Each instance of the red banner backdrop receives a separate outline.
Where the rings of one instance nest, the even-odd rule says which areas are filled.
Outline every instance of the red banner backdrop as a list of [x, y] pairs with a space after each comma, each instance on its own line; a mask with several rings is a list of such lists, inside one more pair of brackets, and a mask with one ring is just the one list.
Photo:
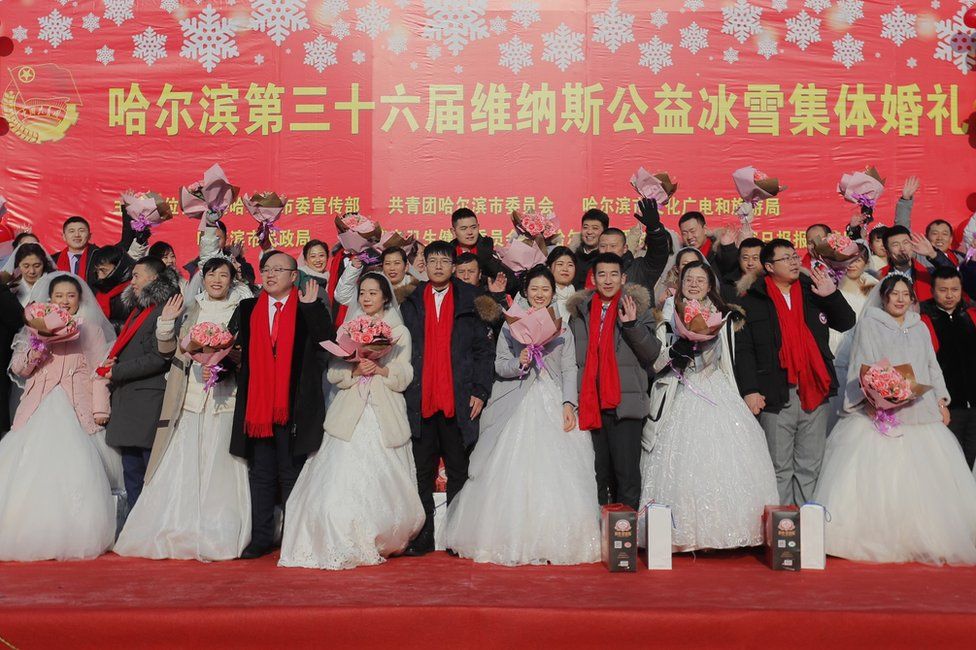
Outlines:
[[[730, 172], [751, 163], [789, 187], [759, 210], [755, 227], [765, 237], [796, 232], [813, 220], [842, 225], [854, 210], [835, 191], [840, 175], [874, 164], [889, 183], [876, 214], [889, 221], [903, 178], [917, 173], [924, 180], [915, 211], [919, 223], [942, 216], [956, 223], [975, 210], [976, 132], [969, 133], [976, 94], [976, 34], [963, 20], [974, 0], [667, 0], [101, 0], [4, 0], [1, 33], [13, 39], [14, 51], [0, 60], [3, 114], [11, 129], [2, 139], [4, 187], [11, 225], [32, 227], [50, 248], [60, 245], [60, 222], [70, 213], [91, 218], [97, 244], [113, 240], [118, 232], [117, 201], [123, 189], [153, 190], [172, 198], [216, 161], [244, 192], [274, 190], [291, 198], [279, 238], [284, 246], [298, 246], [312, 235], [334, 240], [333, 215], [354, 209], [428, 239], [447, 236], [450, 211], [465, 205], [477, 211], [487, 232], [500, 238], [511, 229], [507, 214], [514, 208], [557, 212], [568, 232], [588, 207], [602, 207], [622, 226], [629, 226], [636, 196], [627, 181], [638, 166], [670, 173], [680, 184], [665, 221], [671, 226], [682, 211], [699, 209], [714, 221], [730, 220], [737, 200]], [[191, 254], [196, 228], [179, 215], [157, 231], [185, 257]], [[227, 220], [233, 234], [253, 241], [254, 222], [236, 204]]]

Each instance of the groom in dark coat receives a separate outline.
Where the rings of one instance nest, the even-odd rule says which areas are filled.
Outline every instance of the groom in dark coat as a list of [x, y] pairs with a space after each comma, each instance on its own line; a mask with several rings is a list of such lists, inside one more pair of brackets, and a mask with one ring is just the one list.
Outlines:
[[270, 552], [274, 544], [274, 507], [279, 496], [284, 508], [308, 454], [316, 452], [322, 443], [325, 412], [322, 378], [329, 356], [319, 343], [334, 339], [335, 333], [327, 308], [318, 298], [318, 283], [307, 283], [305, 293], [294, 287], [299, 275], [295, 259], [284, 253], [276, 252], [265, 256], [261, 270], [264, 286], [259, 297], [241, 301], [229, 324], [229, 330], [237, 335], [236, 346], [242, 350], [237, 374], [238, 388], [230, 450], [231, 454], [248, 460], [252, 516], [251, 542], [242, 553], [242, 559], [255, 559]]

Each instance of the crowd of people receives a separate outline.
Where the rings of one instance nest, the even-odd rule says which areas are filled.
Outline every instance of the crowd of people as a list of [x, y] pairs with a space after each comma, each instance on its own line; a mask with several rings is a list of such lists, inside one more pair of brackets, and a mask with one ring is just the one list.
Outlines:
[[[841, 271], [824, 263], [817, 245], [833, 233], [825, 223], [806, 228], [806, 250], [785, 239], [758, 240], [747, 223], [713, 228], [698, 211], [682, 215], [674, 232], [664, 226], [655, 200], [641, 199], [633, 232], [614, 227], [600, 209], [583, 213], [578, 236], [548, 248], [546, 263], [522, 270], [507, 268], [472, 210], [461, 208], [450, 217], [455, 240], [384, 248], [375, 260], [315, 238], [304, 246], [300, 259], [266, 245], [255, 272], [220, 220], [203, 219], [198, 258], [180, 267], [173, 247], [135, 232], [125, 217], [119, 243], [96, 247], [88, 221], [77, 215], [63, 221], [63, 249], [24, 231], [0, 274], [0, 349], [6, 354], [0, 394], [0, 560], [83, 559], [113, 551], [121, 556], [207, 560], [256, 559], [280, 547], [279, 566], [342, 569], [434, 551], [435, 487], [441, 465], [446, 476], [445, 547], [455, 556], [504, 565], [589, 563], [600, 560], [600, 506], [619, 502], [641, 513], [652, 503], [671, 506], [674, 552], [761, 545], [764, 506], [820, 503], [827, 510], [826, 553], [859, 561], [976, 565], [976, 305], [976, 261], [968, 253], [976, 223], [933, 220], [919, 234], [911, 212], [918, 179], [909, 178], [887, 227], [857, 213], [844, 230], [858, 250]], [[861, 371], [883, 362], [911, 369], [918, 394], [889, 411], [867, 396]], [[384, 333], [390, 347], [383, 356], [339, 355], [332, 346], [348, 323], [366, 323]], [[32, 306], [52, 304], [73, 315], [77, 334], [46, 342], [31, 325]], [[513, 304], [527, 313], [550, 309], [558, 330], [544, 345], [528, 345], [514, 330]], [[200, 361], [188, 340], [201, 323], [227, 329], [234, 339], [219, 364]], [[717, 323], [706, 337], [690, 333], [689, 303]]]

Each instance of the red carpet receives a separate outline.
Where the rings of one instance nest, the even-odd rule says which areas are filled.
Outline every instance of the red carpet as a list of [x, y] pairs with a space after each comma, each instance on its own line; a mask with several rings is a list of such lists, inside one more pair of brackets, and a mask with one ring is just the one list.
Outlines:
[[329, 646], [458, 648], [511, 647], [740, 647], [799, 648], [832, 646], [901, 647], [972, 646], [976, 637], [976, 568], [938, 568], [916, 565], [865, 565], [831, 559], [825, 572], [772, 572], [763, 565], [755, 554], [741, 552], [675, 557], [674, 571], [611, 575], [600, 566], [508, 568], [478, 565], [439, 553], [423, 558], [398, 558], [382, 566], [335, 572], [275, 568], [275, 556], [258, 561], [215, 563], [134, 560], [108, 556], [93, 562], [0, 564], [0, 649], [180, 647], [325, 647]]

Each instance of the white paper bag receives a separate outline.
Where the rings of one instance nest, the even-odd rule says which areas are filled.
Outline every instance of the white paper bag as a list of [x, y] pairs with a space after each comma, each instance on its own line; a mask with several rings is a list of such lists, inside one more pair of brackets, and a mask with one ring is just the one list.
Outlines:
[[647, 542], [647, 564], [649, 570], [672, 570], [672, 528], [673, 522], [670, 507], [665, 505], [651, 504], [647, 508], [645, 515]]
[[808, 569], [821, 570], [825, 569], [826, 558], [825, 551], [825, 509], [821, 505], [808, 503], [800, 507], [800, 551], [801, 569]]
[[447, 507], [446, 502], [447, 494], [444, 492], [433, 492], [435, 510], [434, 513], [434, 528], [435, 550], [440, 551], [445, 550], [444, 539], [444, 528], [446, 524], [446, 513]]

